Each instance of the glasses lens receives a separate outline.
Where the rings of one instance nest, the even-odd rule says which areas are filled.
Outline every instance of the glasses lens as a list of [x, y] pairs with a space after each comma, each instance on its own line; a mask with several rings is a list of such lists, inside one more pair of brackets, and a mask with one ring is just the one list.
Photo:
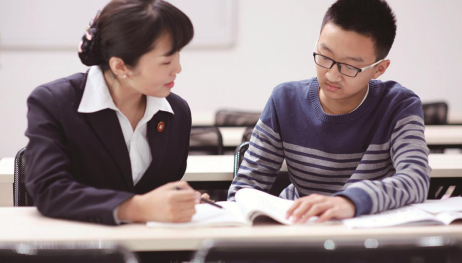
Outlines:
[[315, 59], [315, 63], [322, 67], [327, 68], [331, 68], [333, 64], [333, 60], [332, 60], [329, 58], [325, 57], [321, 55], [315, 54], [314, 59]]
[[340, 64], [340, 73], [350, 77], [355, 77], [358, 73], [358, 69], [347, 64], [338, 63]]

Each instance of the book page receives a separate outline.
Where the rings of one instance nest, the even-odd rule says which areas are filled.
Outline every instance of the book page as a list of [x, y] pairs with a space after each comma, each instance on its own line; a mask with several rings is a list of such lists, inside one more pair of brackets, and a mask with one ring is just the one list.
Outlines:
[[[244, 217], [252, 224], [259, 222], [269, 222], [263, 218], [267, 217], [282, 224], [289, 225], [293, 225], [295, 224], [300, 225], [300, 223], [293, 223], [289, 220], [285, 219], [286, 211], [293, 205], [294, 201], [280, 198], [258, 190], [250, 188], [240, 189], [236, 194], [236, 201]], [[341, 224], [340, 220], [331, 220], [321, 223], [315, 223], [319, 216], [312, 216], [302, 225], [310, 225], [317, 224], [330, 225]]]
[[462, 212], [462, 197], [451, 197], [451, 198], [436, 200], [427, 200], [423, 203], [415, 204], [411, 204], [411, 206], [421, 209], [434, 214], [445, 212]]
[[452, 223], [453, 221], [462, 219], [462, 212], [448, 212], [444, 213], [441, 213], [434, 216], [437, 218], [446, 225], [448, 225]]
[[181, 223], [170, 223], [152, 222], [147, 222], [147, 226], [152, 227], [170, 227], [174, 228], [183, 227], [189, 227], [212, 226], [236, 226], [243, 225], [247, 224], [245, 219], [241, 214], [240, 210], [236, 203], [232, 202], [216, 202], [224, 208], [222, 209], [218, 208], [214, 206], [207, 204], [196, 204], [195, 209], [196, 209], [196, 213], [192, 218], [191, 222]]
[[258, 216], [262, 215], [266, 215], [279, 222], [288, 225], [293, 223], [288, 220], [284, 218], [287, 211], [293, 203], [293, 201], [280, 198], [271, 195], [254, 189], [240, 189], [236, 194], [236, 200], [245, 218], [246, 218], [251, 222]]
[[406, 206], [401, 208], [385, 211], [377, 214], [371, 215], [365, 215], [355, 218], [342, 220], [344, 225], [349, 228], [370, 228], [385, 227], [403, 225], [427, 225], [444, 224], [431, 214], [417, 208], [409, 206]]

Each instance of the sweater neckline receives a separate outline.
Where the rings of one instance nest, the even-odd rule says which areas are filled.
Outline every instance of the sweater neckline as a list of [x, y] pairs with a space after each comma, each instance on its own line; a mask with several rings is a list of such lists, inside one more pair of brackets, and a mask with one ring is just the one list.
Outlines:
[[378, 90], [377, 85], [375, 81], [369, 81], [369, 92], [364, 101], [356, 109], [351, 112], [346, 114], [334, 115], [326, 114], [323, 110], [320, 102], [318, 90], [319, 84], [316, 77], [311, 83], [309, 90], [309, 97], [311, 101], [312, 106], [317, 116], [322, 121], [328, 123], [342, 123], [352, 121], [360, 117], [365, 113], [371, 110], [377, 97]]

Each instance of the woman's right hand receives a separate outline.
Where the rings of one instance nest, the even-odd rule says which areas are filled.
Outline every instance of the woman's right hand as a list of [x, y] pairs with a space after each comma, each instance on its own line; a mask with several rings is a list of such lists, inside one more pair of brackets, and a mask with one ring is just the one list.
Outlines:
[[163, 185], [143, 195], [136, 195], [119, 206], [118, 215], [119, 220], [125, 220], [139, 222], [155, 221], [160, 222], [189, 222], [195, 213], [195, 206], [197, 198], [197, 192], [193, 189], [185, 182], [181, 181], [177, 181]]

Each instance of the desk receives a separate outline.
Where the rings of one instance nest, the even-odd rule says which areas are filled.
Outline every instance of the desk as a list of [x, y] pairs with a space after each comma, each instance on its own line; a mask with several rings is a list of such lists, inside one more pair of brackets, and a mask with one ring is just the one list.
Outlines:
[[219, 129], [222, 135], [223, 141], [223, 146], [226, 147], [236, 147], [242, 143], [242, 138], [246, 127], [219, 127]]
[[14, 202], [13, 201], [13, 194], [14, 172], [14, 158], [4, 158], [0, 160], [0, 207], [9, 206], [13, 206]]
[[[214, 156], [202, 156], [196, 155], [188, 157], [188, 165], [184, 176], [182, 180], [187, 181], [194, 187], [198, 189], [207, 189], [216, 188], [227, 189], [233, 178], [234, 156], [230, 155]], [[462, 178], [462, 154], [429, 154], [429, 161], [432, 171], [430, 176], [433, 178]], [[13, 206], [13, 195], [14, 169], [14, 158], [3, 158], [0, 162], [0, 206]], [[287, 172], [287, 167], [283, 165], [282, 170]], [[209, 182], [213, 187], [207, 186]]]
[[[211, 125], [215, 125], [215, 121], [216, 111], [197, 111], [193, 110], [192, 113], [192, 125], [199, 126]], [[448, 122], [450, 125], [457, 124], [461, 124], [462, 122], [462, 112], [458, 112], [451, 109], [448, 113]], [[260, 111], [263, 109], [256, 109], [252, 110], [246, 109], [242, 109], [240, 110], [247, 111], [256, 112], [260, 110]]]
[[[425, 128], [425, 136], [428, 146], [443, 146], [447, 148], [453, 147], [462, 148], [462, 125], [446, 125], [442, 126], [436, 125], [427, 125]], [[226, 147], [235, 147], [239, 145], [242, 141], [242, 136], [246, 127], [220, 127], [223, 139], [223, 145]]]
[[442, 235], [457, 238], [462, 238], [462, 223], [457, 223], [449, 226], [399, 227], [376, 229], [356, 229], [350, 230], [342, 225], [290, 226], [277, 225], [249, 227], [226, 227], [175, 229], [171, 228], [149, 228], [142, 224], [130, 224], [115, 227], [47, 218], [40, 215], [35, 207], [27, 207], [7, 208], [0, 208], [0, 242], [33, 242], [38, 241], [55, 242], [78, 241], [93, 242], [118, 242], [133, 251], [187, 251], [196, 250], [204, 239], [238, 239], [242, 240], [257, 239], [277, 239], [282, 242], [289, 241], [310, 240], [319, 241], [327, 239], [336, 239], [395, 238], [402, 236], [408, 238], [427, 236]]
[[427, 145], [432, 146], [444, 146], [448, 148], [452, 146], [458, 147], [462, 147], [462, 125], [427, 125], [425, 128], [425, 134]]
[[[197, 156], [188, 156], [188, 166], [185, 174], [183, 180], [190, 182], [199, 181], [231, 181], [233, 177], [234, 156], [230, 155], [216, 156]], [[429, 163], [432, 168], [431, 177], [447, 178], [448, 177], [462, 177], [462, 154], [429, 154]], [[281, 169], [287, 171], [285, 164]]]

